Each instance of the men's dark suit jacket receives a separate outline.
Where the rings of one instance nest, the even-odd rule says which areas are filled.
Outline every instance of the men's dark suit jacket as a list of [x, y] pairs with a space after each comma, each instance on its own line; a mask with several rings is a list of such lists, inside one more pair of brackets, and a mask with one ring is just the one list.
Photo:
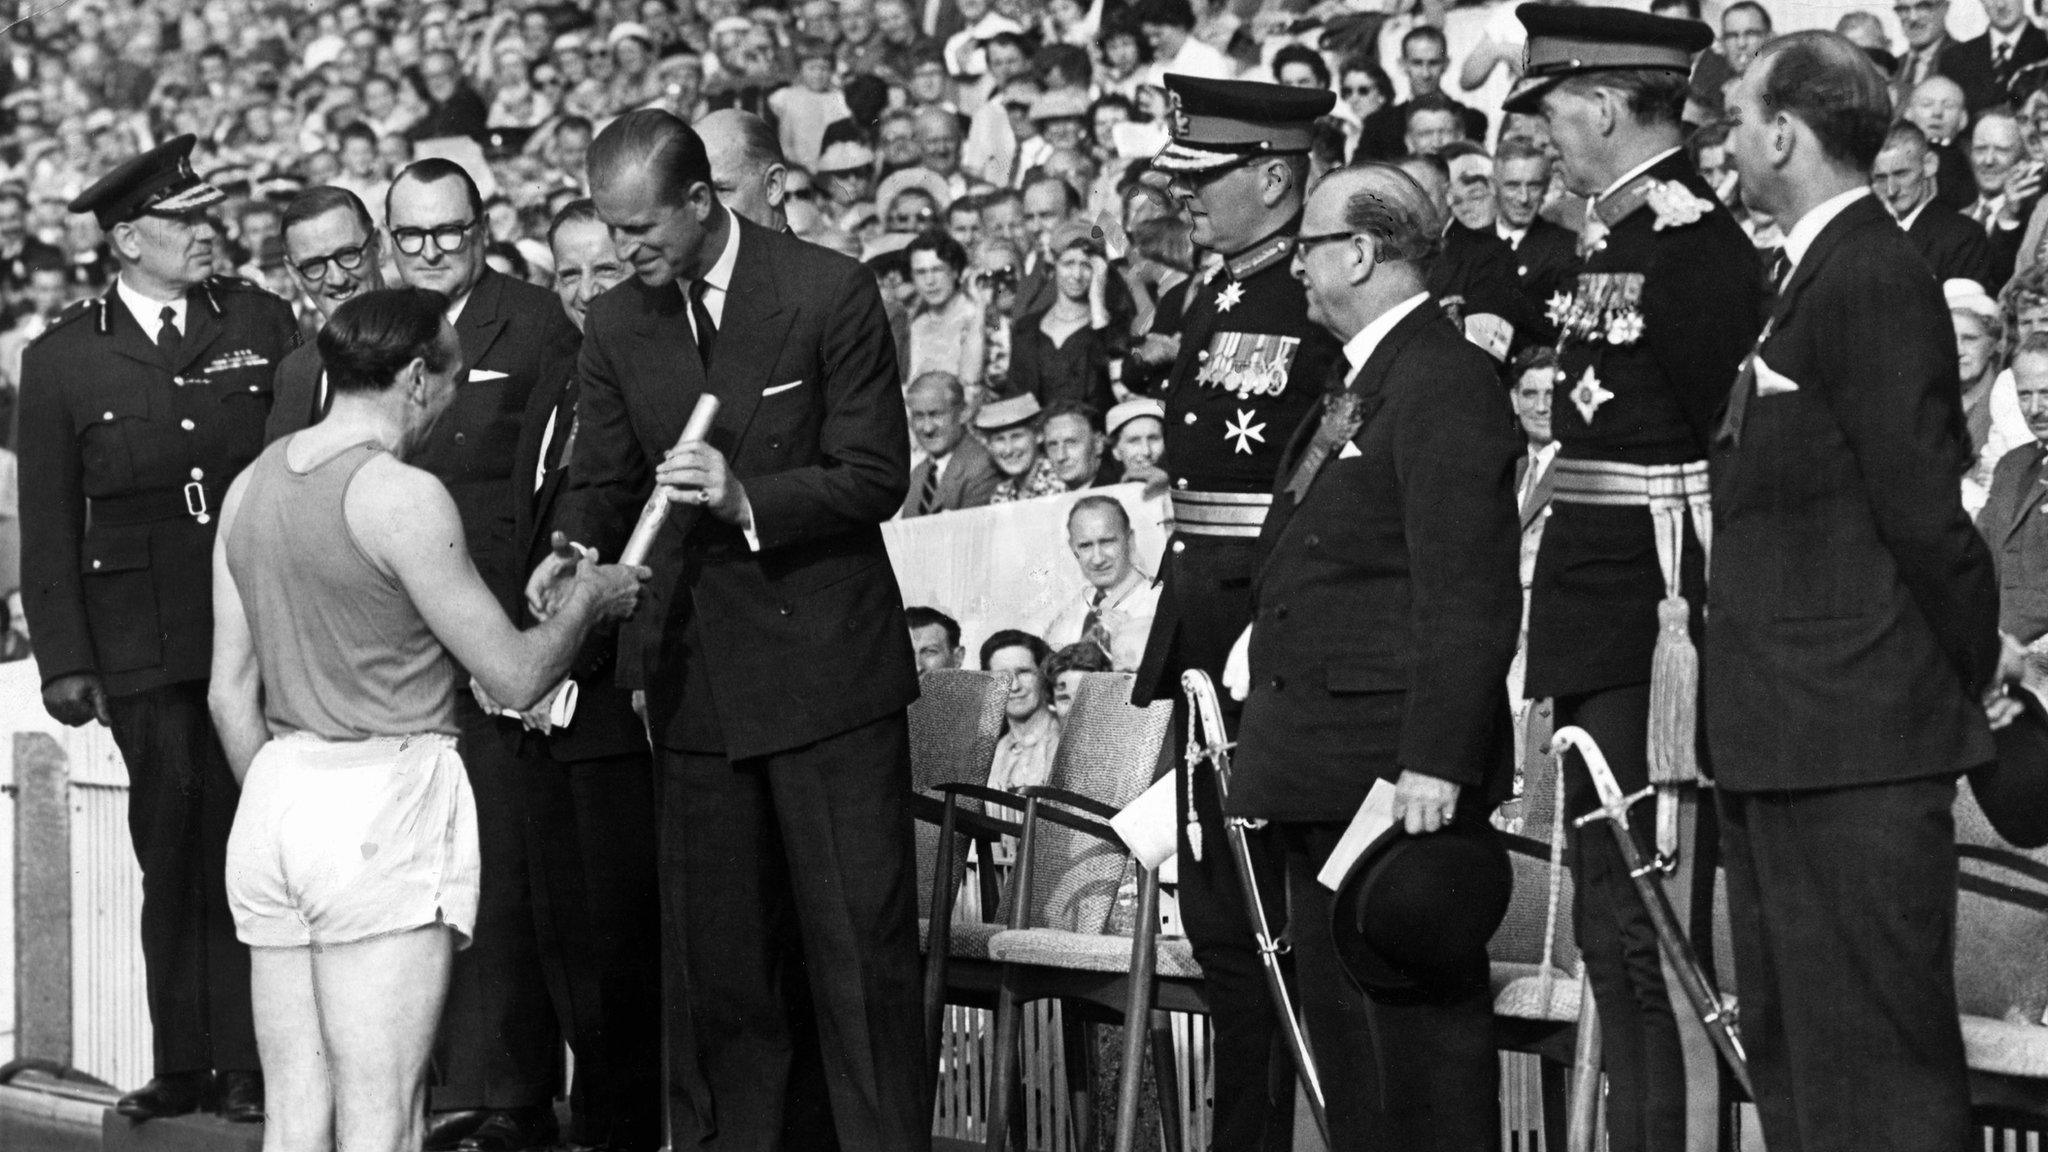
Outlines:
[[1492, 228], [1472, 229], [1454, 220], [1446, 228], [1440, 253], [1428, 268], [1428, 290], [1443, 309], [1460, 327], [1466, 317], [1482, 314], [1497, 315], [1513, 326], [1512, 353], [1525, 345], [1545, 321], [1542, 311], [1528, 300], [1519, 283], [1515, 251]]
[[[1983, 285], [1992, 296], [1998, 296], [2014, 273], [2028, 222], [2041, 197], [2037, 194], [2021, 202], [2014, 218], [2017, 222], [2011, 227], [2003, 227], [1994, 222], [1986, 229], [1989, 270], [1989, 280]], [[1969, 222], [1972, 218], [1966, 214], [1964, 218]]]
[[1999, 628], [2025, 645], [2048, 633], [2048, 512], [2048, 490], [2034, 474], [2043, 451], [2038, 444], [2026, 444], [2009, 452], [1997, 463], [1987, 500], [1978, 518], [1978, 528], [1992, 554], [1999, 581]]
[[1973, 120], [1981, 111], [1996, 105], [2010, 102], [2016, 107], [2022, 100], [2011, 93], [2012, 80], [2026, 66], [2048, 60], [2048, 35], [2029, 22], [2022, 26], [2015, 48], [2001, 67], [1994, 67], [1990, 31], [1969, 40], [1950, 43], [1941, 54], [1937, 66], [1940, 73], [1955, 81], [1963, 90], [1966, 109]]
[[1703, 705], [1718, 787], [1733, 792], [1834, 788], [1952, 774], [1990, 760], [1994, 752], [1979, 696], [1998, 663], [1997, 586], [1990, 555], [1959, 505], [1955, 484], [1968, 456], [1954, 350], [1942, 292], [1880, 202], [1866, 195], [1824, 226], [1781, 293], [1758, 355], [1795, 388], [1763, 394], [1745, 370], [1738, 438], [1719, 437], [1712, 459], [1713, 567], [1702, 669]]
[[325, 399], [321, 385], [324, 369], [316, 343], [309, 340], [295, 349], [278, 364], [275, 375], [273, 406], [265, 427], [265, 445], [317, 421], [322, 414]]
[[1346, 821], [1377, 778], [1392, 781], [1406, 768], [1456, 782], [1488, 810], [1504, 798], [1510, 777], [1506, 675], [1515, 654], [1521, 611], [1515, 469], [1524, 448], [1490, 357], [1467, 341], [1428, 298], [1392, 328], [1351, 383], [1362, 424], [1349, 443], [1357, 453], [1332, 448], [1299, 505], [1286, 490], [1323, 417], [1314, 409], [1296, 433], [1280, 468], [1275, 500], [1259, 541], [1268, 552], [1255, 582], [1250, 665], [1254, 684], [1240, 721], [1238, 761], [1229, 797], [1231, 813], [1288, 821]]
[[1988, 291], [1994, 291], [1990, 281], [1992, 275], [1990, 246], [1984, 229], [1969, 219], [1936, 203], [1928, 203], [1922, 207], [1905, 234], [1933, 271], [1938, 281], [1960, 278], [1972, 280]]
[[[513, 538], [519, 495], [533, 491], [533, 456], [519, 457], [523, 438], [537, 439], [575, 371], [579, 335], [553, 293], [486, 268], [454, 323], [468, 373], [412, 463], [442, 480], [458, 507], [469, 549], [480, 574], [511, 617], [519, 620], [526, 576], [525, 551]], [[280, 372], [278, 384], [293, 388], [289, 397], [280, 392], [265, 432], [272, 440], [313, 422], [319, 372], [311, 371], [290, 381]]]
[[[989, 503], [1002, 477], [987, 448], [970, 434], [965, 434], [952, 451], [951, 459], [939, 478], [932, 511], [939, 512], [981, 507]], [[909, 489], [901, 510], [904, 517], [919, 515], [916, 506], [934, 461], [928, 458], [916, 465], [911, 474]]]
[[[658, 584], [673, 580], [676, 594], [665, 604], [661, 655], [649, 678], [649, 712], [657, 744], [689, 751], [722, 751], [734, 761], [792, 749], [879, 719], [915, 699], [917, 684], [899, 592], [878, 525], [898, 511], [908, 490], [908, 428], [893, 342], [873, 277], [856, 261], [729, 215], [741, 231], [737, 258], [708, 375], [691, 340], [685, 295], [676, 282], [653, 288], [632, 279], [595, 300], [588, 313], [579, 377], [579, 434], [561, 526], [572, 538], [616, 558], [652, 485], [652, 466], [675, 444], [699, 395], [708, 391], [722, 401], [708, 440], [744, 484], [761, 550], [753, 551], [740, 529], [707, 516], [672, 514], [650, 559]], [[711, 704], [710, 717], [679, 707], [686, 698]]]
[[1531, 333], [1535, 342], [1552, 343], [1557, 338], [1556, 326], [1548, 321], [1546, 312], [1550, 299], [1573, 288], [1580, 261], [1577, 254], [1578, 237], [1574, 232], [1538, 215], [1517, 245], [1511, 245], [1517, 280], [1525, 300], [1534, 316]]
[[[650, 751], [644, 727], [631, 705], [631, 689], [615, 684], [617, 656], [623, 637], [628, 651], [638, 652], [641, 633], [629, 622], [619, 627], [602, 627], [588, 638], [569, 672], [580, 690], [576, 712], [569, 726], [557, 729], [547, 737], [548, 753], [557, 762], [577, 762]], [[514, 484], [510, 493], [515, 505], [515, 540], [525, 572], [537, 567], [550, 551], [550, 538], [568, 482], [567, 463], [573, 459], [578, 391], [573, 381], [561, 392], [552, 416], [522, 438], [514, 463], [514, 477], [532, 478], [538, 472], [544, 477], [539, 486]], [[531, 622], [523, 607], [516, 618], [523, 625]]]

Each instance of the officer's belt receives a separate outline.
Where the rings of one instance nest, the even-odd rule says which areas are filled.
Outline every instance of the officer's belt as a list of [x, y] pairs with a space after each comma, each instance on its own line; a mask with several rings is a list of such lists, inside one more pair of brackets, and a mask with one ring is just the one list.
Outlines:
[[218, 511], [222, 490], [198, 481], [192, 481], [178, 488], [93, 499], [89, 505], [92, 524], [108, 526], [136, 525], [188, 517], [207, 524]]
[[1259, 535], [1273, 498], [1270, 493], [1240, 493], [1173, 490], [1171, 494], [1176, 531], [1183, 534], [1231, 537], [1255, 537]]
[[1689, 502], [1707, 500], [1709, 491], [1707, 462], [1702, 460], [1678, 464], [1646, 465], [1558, 457], [1552, 464], [1555, 502], [1617, 506], [1649, 506], [1667, 500]]

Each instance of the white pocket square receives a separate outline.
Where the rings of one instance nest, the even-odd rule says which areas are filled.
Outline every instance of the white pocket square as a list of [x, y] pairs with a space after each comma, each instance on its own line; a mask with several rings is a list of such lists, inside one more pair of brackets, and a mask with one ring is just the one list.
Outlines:
[[1355, 442], [1347, 440], [1339, 451], [1337, 456], [1340, 460], [1361, 457], [1362, 453]]
[[796, 380], [787, 383], [767, 388], [761, 393], [764, 398], [779, 394], [801, 386], [804, 381]]
[[504, 379], [508, 377], [508, 373], [496, 370], [476, 369], [471, 369], [468, 375], [469, 381], [478, 382]]
[[1757, 395], [1761, 397], [1797, 392], [1800, 388], [1795, 381], [1772, 368], [1759, 357], [1755, 361]]

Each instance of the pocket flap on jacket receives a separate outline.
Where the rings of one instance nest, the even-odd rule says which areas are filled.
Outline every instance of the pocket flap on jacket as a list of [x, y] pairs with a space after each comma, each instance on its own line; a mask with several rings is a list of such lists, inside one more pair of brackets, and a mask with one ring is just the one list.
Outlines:
[[148, 569], [150, 565], [149, 539], [145, 533], [89, 535], [81, 552], [81, 571], [87, 575]]
[[1377, 692], [1406, 690], [1409, 686], [1408, 661], [1403, 654], [1388, 652], [1331, 659], [1326, 665], [1326, 683], [1330, 692]]

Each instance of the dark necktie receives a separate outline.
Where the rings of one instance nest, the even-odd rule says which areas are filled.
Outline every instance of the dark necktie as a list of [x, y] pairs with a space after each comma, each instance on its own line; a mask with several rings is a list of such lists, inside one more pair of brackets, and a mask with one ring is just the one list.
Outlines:
[[2039, 498], [2043, 481], [2044, 464], [2048, 464], [2048, 456], [2037, 451], [2035, 459], [2017, 489], [2011, 523], [2016, 526], [2023, 522], [2033, 501]]
[[1090, 603], [1090, 609], [1085, 615], [1082, 623], [1081, 638], [1085, 640], [1095, 638], [1097, 630], [1100, 626], [1100, 614], [1103, 601], [1106, 595], [1104, 590], [1098, 589], [1093, 593]]
[[937, 510], [937, 494], [939, 479], [939, 458], [933, 457], [927, 461], [925, 477], [921, 485], [915, 514], [920, 516], [930, 514]]
[[156, 341], [157, 346], [167, 357], [174, 356], [182, 340], [182, 334], [176, 324], [175, 318], [176, 314], [173, 306], [166, 305], [160, 313], [160, 326]]
[[2007, 66], [2010, 56], [2009, 46], [1994, 42], [1992, 49], [1992, 64], [1994, 72], [2003, 72]]
[[1783, 246], [1775, 250], [1768, 272], [1768, 276], [1771, 292], [1774, 297], [1782, 293], [1793, 264]]
[[700, 278], [692, 282], [689, 291], [691, 311], [699, 353], [704, 368], [708, 371], [712, 361], [717, 330], [705, 302], [705, 296], [709, 286], [706, 280]]

